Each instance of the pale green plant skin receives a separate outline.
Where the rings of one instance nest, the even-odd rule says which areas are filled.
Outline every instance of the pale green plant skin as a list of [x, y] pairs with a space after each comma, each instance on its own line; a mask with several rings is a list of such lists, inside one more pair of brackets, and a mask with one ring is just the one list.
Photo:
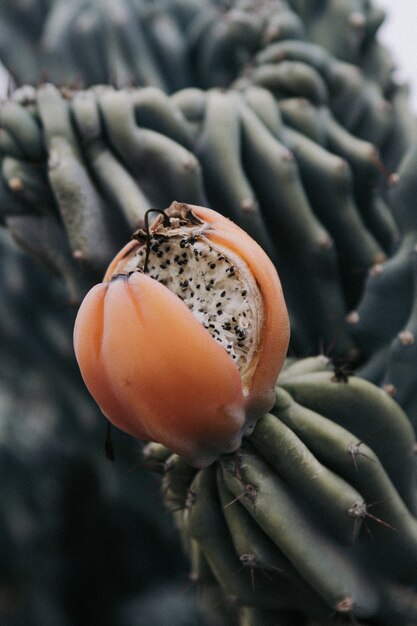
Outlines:
[[289, 365], [278, 380], [275, 408], [262, 419], [237, 453], [225, 456], [209, 468], [197, 471], [161, 447], [150, 444], [147, 455], [163, 474], [164, 496], [167, 507], [171, 510], [193, 564], [192, 577], [203, 587], [214, 576], [227, 604], [252, 608], [242, 612], [240, 624], [258, 624], [262, 618], [269, 624], [340, 623], [344, 619], [370, 620], [378, 625], [399, 624], [410, 625], [416, 620], [417, 594], [415, 575], [417, 540], [415, 452], [416, 444], [414, 431], [406, 415], [384, 391], [358, 377], [342, 375], [321, 358], [309, 358]]

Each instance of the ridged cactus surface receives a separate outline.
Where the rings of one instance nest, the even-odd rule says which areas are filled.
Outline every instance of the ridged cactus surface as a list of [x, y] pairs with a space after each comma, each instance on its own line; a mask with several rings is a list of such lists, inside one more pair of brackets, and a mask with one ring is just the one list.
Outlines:
[[198, 471], [159, 445], [151, 444], [144, 452], [151, 467], [163, 473], [163, 491], [167, 507], [172, 511], [193, 565], [192, 576], [200, 583], [202, 597], [211, 602], [210, 588], [215, 585], [222, 591], [225, 607], [252, 607], [240, 623], [284, 626], [351, 623], [409, 626], [417, 620], [417, 592], [415, 576], [417, 557], [417, 517], [415, 458], [415, 434], [405, 414], [384, 391], [356, 376], [345, 377], [321, 357], [293, 362], [280, 374], [276, 390], [276, 403], [271, 413], [262, 418], [239, 452], [224, 457], [208, 468]]
[[[232, 218], [259, 242], [279, 268], [292, 318], [294, 352], [299, 355], [314, 354], [321, 348], [339, 356], [353, 357], [357, 351], [345, 324], [345, 316], [359, 302], [366, 273], [394, 250], [399, 230], [385, 198], [382, 161], [376, 145], [349, 132], [324, 102], [318, 107], [304, 96], [274, 98], [267, 85], [260, 85], [248, 76], [240, 80], [240, 88], [227, 90], [187, 88], [168, 96], [155, 87], [119, 90], [101, 86], [84, 91], [62, 91], [50, 84], [19, 89], [2, 106], [2, 211], [5, 224], [22, 246], [58, 271], [67, 282], [72, 299], [79, 300], [88, 285], [99, 279], [113, 255], [134, 229], [142, 223], [146, 209], [167, 207], [171, 200], [209, 206]], [[349, 81], [343, 75], [339, 77], [347, 100], [351, 97]], [[298, 53], [294, 42], [287, 42], [279, 52]], [[341, 66], [337, 60], [325, 57], [336, 68]], [[281, 63], [277, 60], [272, 69], [280, 69]]]
[[58, 84], [68, 84], [75, 81], [85, 86], [97, 83], [152, 85], [173, 91], [192, 84], [205, 87], [226, 86], [257, 49], [265, 47], [268, 43], [285, 38], [311, 40], [342, 59], [362, 66], [368, 75], [376, 75], [384, 87], [390, 84], [391, 57], [375, 40], [375, 35], [385, 15], [366, 0], [348, 0], [332, 2], [270, 0], [259, 2], [230, 2], [222, 0], [127, 0], [109, 1], [75, 0], [69, 3], [64, 0], [32, 0], [24, 2], [5, 0], [0, 4], [0, 14], [2, 18], [0, 55], [18, 83], [33, 82], [47, 78]]

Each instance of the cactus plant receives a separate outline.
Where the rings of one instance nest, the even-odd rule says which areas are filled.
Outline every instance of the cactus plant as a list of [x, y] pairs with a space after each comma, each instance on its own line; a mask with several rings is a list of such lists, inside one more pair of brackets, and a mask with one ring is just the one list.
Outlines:
[[[185, 469], [182, 460], [166, 451], [166, 460], [158, 465], [163, 474], [165, 500], [182, 532], [195, 569], [194, 575], [203, 586], [213, 575], [225, 600], [236, 607], [253, 607], [242, 618], [241, 624], [335, 624], [357, 619], [380, 625], [410, 625], [416, 620], [417, 596], [415, 573], [417, 538], [415, 471], [415, 434], [405, 414], [384, 391], [357, 377], [340, 378], [327, 360], [314, 358], [294, 363], [283, 370], [278, 380], [275, 405], [271, 413], [262, 418], [239, 451], [202, 470]], [[146, 454], [149, 459], [162, 453], [151, 445]]]
[[[154, 88], [122, 90], [101, 87], [79, 92], [62, 92], [51, 85], [17, 90], [4, 106], [9, 116], [3, 115], [2, 202], [4, 221], [14, 236], [24, 247], [50, 263], [65, 277], [75, 300], [100, 278], [112, 256], [144, 218], [145, 211], [152, 206], [163, 210], [172, 200], [210, 206], [234, 220], [255, 238], [279, 267], [292, 321], [294, 350], [299, 355], [316, 353], [321, 342], [340, 356], [354, 355], [356, 349], [347, 331], [344, 316], [357, 304], [368, 269], [383, 261], [394, 245], [398, 230], [381, 192], [371, 187], [379, 180], [381, 164], [373, 145], [348, 133], [325, 106], [319, 109], [292, 98], [276, 102], [268, 90], [245, 82], [245, 86], [228, 91], [185, 89], [169, 97]], [[309, 119], [318, 135], [307, 137], [303, 130]], [[302, 298], [307, 294], [311, 305], [307, 314]], [[329, 181], [324, 194], [320, 182], [324, 176]], [[158, 184], [159, 177], [164, 177], [164, 187]], [[309, 274], [308, 284], [300, 278]]]
[[[218, 624], [316, 626], [344, 623], [410, 626], [416, 618], [416, 521], [412, 426], [389, 394], [394, 395], [416, 425], [415, 363], [415, 232], [412, 206], [415, 164], [416, 126], [408, 106], [406, 90], [393, 80], [391, 57], [375, 37], [383, 16], [368, 0], [278, 1], [263, 3], [180, 0], [147, 2], [132, 0], [98, 3], [37, 0], [21, 3], [1, 1], [0, 54], [18, 84], [39, 83], [45, 76], [63, 88], [48, 84], [20, 87], [1, 104], [0, 214], [2, 222], [21, 246], [65, 279], [71, 302], [78, 303], [93, 284], [100, 281], [107, 265], [132, 231], [143, 226], [148, 208], [165, 209], [173, 200], [208, 206], [233, 219], [259, 242], [279, 269], [292, 323], [291, 358], [317, 353], [318, 348], [359, 365], [358, 374], [383, 386], [383, 391], [337, 367], [334, 373], [324, 357], [293, 361], [280, 375], [274, 408], [261, 419], [240, 450], [205, 469], [195, 469], [174, 452], [154, 442], [145, 449], [145, 462], [163, 474], [163, 493], [192, 564], [192, 579], [202, 581], [201, 598]], [[4, 314], [5, 342], [12, 337], [34, 357], [46, 345], [55, 364], [46, 371], [55, 388], [39, 377], [40, 389], [53, 388], [55, 415], [75, 415], [82, 405], [94, 424], [67, 484], [76, 504], [62, 535], [80, 558], [80, 541], [71, 537], [71, 528], [86, 531], [79, 519], [107, 519], [111, 505], [103, 502], [97, 483], [106, 484], [102, 463], [91, 459], [90, 441], [96, 437], [96, 413], [73, 378], [74, 371], [52, 339], [69, 331], [57, 312], [40, 318], [47, 328], [40, 342]], [[133, 487], [127, 505], [122, 496], [110, 502], [131, 516]], [[2, 510], [0, 522], [13, 545], [7, 513]], [[50, 303], [55, 297], [41, 279], [39, 291]], [[11, 389], [18, 382], [4, 363], [2, 369]], [[69, 439], [83, 440], [85, 431], [77, 426]], [[42, 609], [51, 615], [58, 590]], [[30, 308], [20, 290], [18, 311]], [[68, 620], [94, 619], [70, 611]], [[46, 589], [56, 570], [51, 566], [42, 589]], [[107, 594], [105, 608], [120, 601]], [[121, 482], [130, 485], [122, 461]], [[90, 87], [96, 81], [115, 85]]]

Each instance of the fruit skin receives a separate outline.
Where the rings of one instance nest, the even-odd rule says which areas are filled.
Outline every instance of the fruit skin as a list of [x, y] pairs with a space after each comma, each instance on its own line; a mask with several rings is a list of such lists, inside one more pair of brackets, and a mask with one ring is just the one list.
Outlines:
[[74, 347], [83, 378], [89, 390], [108, 419], [121, 429], [140, 439], [150, 439], [162, 443], [198, 467], [209, 465], [221, 454], [238, 449], [243, 435], [252, 431], [256, 422], [274, 404], [274, 385], [285, 358], [289, 340], [288, 316], [279, 280], [274, 267], [260, 247], [242, 230], [220, 214], [201, 207], [174, 203], [166, 213], [186, 208], [203, 222], [204, 236], [213, 244], [229, 250], [248, 264], [258, 285], [263, 303], [263, 317], [260, 343], [250, 371], [242, 378], [238, 368], [227, 353], [195, 318], [184, 302], [163, 285], [142, 272], [123, 273], [123, 268], [140, 244], [127, 244], [110, 265], [103, 282], [90, 289], [80, 308], [74, 330]]

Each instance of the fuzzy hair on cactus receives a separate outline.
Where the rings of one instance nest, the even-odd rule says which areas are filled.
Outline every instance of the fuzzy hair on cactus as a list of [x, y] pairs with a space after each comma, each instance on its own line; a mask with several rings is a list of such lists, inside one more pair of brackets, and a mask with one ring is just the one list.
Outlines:
[[85, 383], [109, 420], [135, 437], [159, 441], [197, 466], [208, 465], [221, 454], [238, 449], [243, 435], [251, 433], [256, 422], [273, 405], [275, 380], [285, 359], [289, 338], [289, 322], [283, 294], [274, 266], [259, 246], [237, 226], [219, 214], [205, 208], [173, 203], [151, 226], [134, 234], [136, 239], [122, 249], [111, 264], [102, 283], [92, 289], [81, 304], [74, 330], [75, 351]]

